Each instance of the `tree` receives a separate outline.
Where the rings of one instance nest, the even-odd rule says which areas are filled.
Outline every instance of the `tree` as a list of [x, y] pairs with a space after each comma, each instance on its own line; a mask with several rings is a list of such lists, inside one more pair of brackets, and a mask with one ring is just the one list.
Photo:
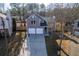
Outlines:
[[79, 8], [79, 3], [74, 3], [73, 6], [73, 8]]
[[46, 10], [46, 6], [44, 4], [40, 4], [40, 11], [44, 11], [43, 12]]
[[11, 9], [11, 13], [14, 15], [20, 15], [20, 4], [18, 3], [10, 3]]
[[13, 8], [18, 8], [19, 7], [21, 3], [10, 3], [10, 6]]
[[4, 3], [0, 3], [0, 12], [2, 13], [4, 10]]
[[28, 11], [35, 11], [35, 12], [39, 11], [39, 4], [35, 3], [28, 3], [26, 6], [26, 7]]
[[27, 12], [27, 11], [23, 2], [22, 4], [20, 3], [12, 3], [10, 4], [11, 8], [11, 12], [13, 16], [14, 15], [19, 16], [19, 20], [23, 20], [25, 12], [26, 14]]

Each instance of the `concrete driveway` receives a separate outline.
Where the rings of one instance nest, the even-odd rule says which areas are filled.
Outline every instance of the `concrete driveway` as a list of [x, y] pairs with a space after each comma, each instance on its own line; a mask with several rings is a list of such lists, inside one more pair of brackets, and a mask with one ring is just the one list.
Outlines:
[[28, 45], [30, 53], [30, 56], [46, 56], [47, 55], [46, 48], [45, 40], [44, 35], [40, 34], [30, 34], [32, 35], [28, 35]]

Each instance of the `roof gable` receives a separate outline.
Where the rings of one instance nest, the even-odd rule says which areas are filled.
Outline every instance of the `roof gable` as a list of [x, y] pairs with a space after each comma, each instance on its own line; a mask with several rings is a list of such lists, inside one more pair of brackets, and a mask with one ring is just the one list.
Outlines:
[[32, 19], [42, 20], [40, 17], [35, 14], [33, 14], [31, 15], [26, 19], [34, 20]]
[[38, 14], [32, 14], [26, 19], [29, 20], [40, 20], [42, 24], [43, 23], [46, 27], [47, 26], [47, 22], [45, 21], [43, 17]]

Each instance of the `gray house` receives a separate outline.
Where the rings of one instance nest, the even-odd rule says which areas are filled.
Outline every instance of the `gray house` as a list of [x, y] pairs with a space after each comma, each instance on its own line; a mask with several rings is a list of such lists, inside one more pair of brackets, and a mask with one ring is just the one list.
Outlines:
[[27, 18], [26, 22], [27, 24], [27, 29], [28, 33], [27, 42], [28, 48], [30, 52], [29, 55], [32, 56], [47, 56], [46, 46], [45, 41], [45, 35], [49, 34], [48, 33], [47, 24], [46, 22], [40, 15], [36, 14], [32, 14]]
[[48, 33], [48, 29], [47, 22], [43, 19], [44, 18], [37, 14], [32, 14], [32, 15], [28, 17], [26, 21], [28, 29], [28, 34], [40, 34], [47, 35]]
[[[4, 33], [6, 33], [6, 35], [8, 35], [11, 36], [12, 33], [12, 20], [10, 14], [9, 14], [9, 11], [7, 15], [3, 14], [3, 13], [0, 13], [0, 35], [2, 37], [4, 36]], [[4, 30], [6, 30], [4, 31]], [[7, 31], [5, 32], [5, 31]]]

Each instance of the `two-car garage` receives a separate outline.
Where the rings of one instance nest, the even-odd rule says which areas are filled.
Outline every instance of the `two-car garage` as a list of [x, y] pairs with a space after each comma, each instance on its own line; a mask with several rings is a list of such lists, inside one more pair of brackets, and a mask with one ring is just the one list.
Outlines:
[[43, 28], [29, 28], [28, 30], [28, 34], [43, 34]]

